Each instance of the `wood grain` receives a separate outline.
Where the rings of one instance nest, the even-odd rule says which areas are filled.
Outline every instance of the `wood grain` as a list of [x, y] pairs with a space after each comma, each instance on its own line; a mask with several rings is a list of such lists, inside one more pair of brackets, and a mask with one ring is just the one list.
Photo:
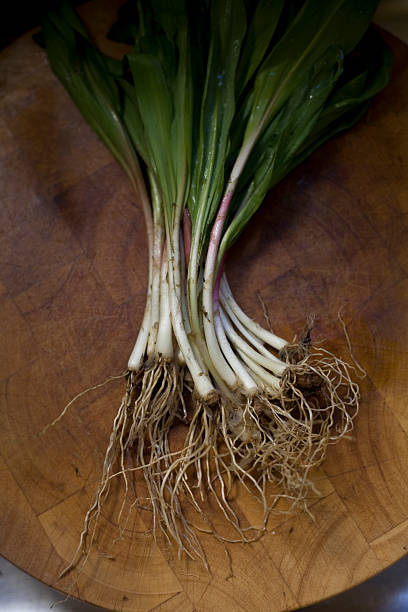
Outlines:
[[[115, 494], [103, 511], [100, 536], [72, 595], [111, 609], [207, 612], [211, 610], [278, 611], [305, 605], [348, 588], [381, 570], [404, 554], [408, 545], [408, 419], [407, 415], [408, 327], [408, 49], [393, 38], [395, 64], [392, 81], [357, 127], [324, 146], [273, 191], [229, 259], [229, 276], [240, 302], [250, 315], [261, 321], [263, 308], [254, 297], [258, 292], [267, 305], [273, 325], [281, 335], [290, 338], [302, 328], [306, 314], [318, 314], [317, 337], [346, 357], [347, 349], [336, 315], [342, 305], [356, 356], [369, 374], [361, 385], [363, 402], [352, 439], [331, 448], [324, 466], [314, 476], [321, 495], [311, 502], [314, 520], [307, 515], [273, 517], [266, 536], [255, 544], [231, 546], [232, 574], [224, 548], [205, 535], [202, 540], [213, 573], [186, 559], [178, 560], [174, 550], [159, 538], [156, 546], [152, 539], [148, 514], [132, 512], [123, 539], [116, 543]], [[1, 100], [0, 105], [0, 245], [0, 301], [2, 321], [0, 367], [1, 418], [0, 441], [1, 517], [0, 552], [21, 568], [62, 591], [70, 590], [71, 578], [56, 579], [76, 547], [84, 516], [93, 494], [123, 383], [120, 379], [80, 400], [59, 425], [40, 437], [40, 432], [77, 392], [124, 369], [143, 312], [147, 264], [147, 249], [141, 212], [120, 169], [86, 124], [50, 71], [43, 53], [27, 34], [0, 53]], [[259, 507], [241, 490], [237, 502], [241, 513], [251, 522], [259, 518]], [[111, 2], [89, 16], [100, 32]]]

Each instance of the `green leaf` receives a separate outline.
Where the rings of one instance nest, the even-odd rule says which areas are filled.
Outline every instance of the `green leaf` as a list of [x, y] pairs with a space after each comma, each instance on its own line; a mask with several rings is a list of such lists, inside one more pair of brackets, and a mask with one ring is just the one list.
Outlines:
[[[245, 11], [241, 0], [217, 0], [211, 6], [211, 33], [205, 85], [202, 100], [200, 120], [200, 129], [195, 147], [194, 169], [189, 200], [189, 207], [193, 225], [193, 232], [198, 231], [204, 240], [209, 226], [216, 212], [224, 185], [224, 166], [229, 147], [229, 132], [235, 109], [235, 81], [242, 40], [245, 33]], [[196, 93], [196, 100], [200, 101], [200, 95]]]
[[141, 0], [127, 3], [120, 9], [118, 22], [111, 32], [123, 41], [133, 42], [132, 52], [121, 62], [106, 56], [96, 49], [77, 15], [66, 2], [55, 7], [44, 20], [43, 33], [51, 65], [85, 117], [131, 177], [138, 163], [137, 153], [144, 161], [169, 224], [178, 223], [181, 208], [187, 201], [193, 224], [193, 235], [198, 243], [198, 261], [209, 236], [231, 168], [239, 168], [240, 173], [227, 220], [220, 255], [232, 244], [262, 202], [268, 190], [326, 139], [354, 123], [366, 109], [369, 101], [387, 82], [391, 67], [391, 53], [375, 31], [369, 30], [358, 44], [377, 5], [376, 0], [264, 0], [217, 0], [189, 3], [184, 0]]
[[178, 34], [178, 67], [174, 85], [174, 114], [172, 126], [172, 150], [177, 188], [177, 199], [182, 198], [183, 204], [185, 203], [190, 185], [192, 158], [193, 109], [194, 99], [193, 83], [191, 71], [191, 57], [189, 51], [189, 37], [187, 29], [187, 23], [184, 28], [180, 28]]
[[149, 144], [146, 138], [144, 126], [139, 109], [137, 96], [135, 88], [126, 80], [121, 78], [118, 82], [119, 82], [123, 90], [123, 112], [122, 110], [123, 119], [135, 148], [147, 166], [151, 165], [151, 161], [152, 153], [149, 147]]
[[174, 204], [180, 201], [184, 202], [190, 176], [193, 103], [190, 44], [187, 19], [184, 0], [169, 2], [165, 0], [155, 0], [143, 8], [139, 35], [131, 53], [127, 56], [131, 72], [132, 82], [120, 81], [125, 91], [125, 120], [136, 147], [154, 176], [155, 183], [160, 191], [168, 223], [173, 223]]
[[151, 55], [132, 52], [128, 56], [129, 63], [136, 89], [136, 96], [139, 113], [144, 126], [145, 137], [151, 156], [150, 160], [151, 168], [158, 180], [164, 201], [168, 207], [174, 202], [176, 193], [175, 184], [174, 169], [171, 157], [169, 159], [169, 144], [171, 140], [171, 131], [173, 115], [173, 106], [171, 92], [168, 86], [162, 66], [158, 58]]
[[55, 73], [63, 84], [86, 119], [130, 176], [137, 162], [137, 157], [120, 117], [121, 103], [119, 91], [114, 78], [110, 73], [111, 65], [106, 59], [93, 45], [84, 27], [74, 11], [67, 3], [62, 3], [50, 11], [43, 21], [42, 30], [50, 64]]
[[298, 87], [298, 81], [330, 46], [340, 46], [345, 54], [349, 53], [355, 46], [367, 28], [377, 5], [377, 0], [363, 0], [359, 2], [355, 0], [307, 0], [285, 34], [273, 49], [262, 65], [256, 78], [252, 112], [246, 129], [245, 142], [254, 140], [257, 134], [261, 133], [271, 119]]
[[[312, 68], [308, 76], [302, 84], [299, 80], [299, 87], [270, 125], [262, 137], [257, 142], [240, 178], [240, 183], [230, 211], [233, 218], [229, 226], [224, 239], [221, 253], [234, 241], [261, 204], [270, 187], [277, 169], [293, 156], [312, 130], [328, 97], [340, 76], [343, 64], [343, 54], [340, 48], [330, 47], [323, 56]], [[247, 193], [251, 193], [250, 197], [246, 197]]]
[[356, 74], [356, 58], [350, 58], [341, 74], [342, 54], [341, 49], [330, 47], [322, 58], [313, 67], [306, 87], [299, 82], [299, 88], [286, 103], [256, 144], [240, 179], [240, 185], [231, 208], [230, 222], [224, 236], [220, 251], [220, 257], [234, 242], [257, 209], [262, 203], [267, 191], [326, 140], [337, 133], [350, 127], [361, 118], [367, 108], [369, 100], [379, 92], [388, 82], [391, 69], [392, 57], [389, 49], [375, 30], [371, 28], [363, 38], [357, 49], [359, 73]]
[[236, 90], [238, 96], [250, 80], [263, 59], [273, 37], [284, 6], [284, 0], [260, 0], [257, 4], [248, 27], [244, 42], [237, 72], [237, 85]]
[[326, 140], [339, 132], [349, 128], [358, 121], [367, 109], [370, 100], [386, 86], [390, 77], [392, 65], [392, 55], [390, 49], [376, 30], [372, 26], [361, 41], [358, 47], [360, 73], [355, 74], [356, 58], [352, 57], [337, 86], [330, 97], [312, 131], [297, 153], [280, 172], [276, 178], [277, 182], [286, 174], [308, 156]]

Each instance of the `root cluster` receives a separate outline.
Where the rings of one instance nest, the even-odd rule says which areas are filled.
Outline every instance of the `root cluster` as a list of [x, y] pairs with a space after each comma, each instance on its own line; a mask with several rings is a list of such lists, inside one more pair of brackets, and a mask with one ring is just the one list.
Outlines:
[[[322, 348], [307, 353], [299, 346], [300, 360], [294, 363], [288, 361], [279, 392], [260, 392], [250, 397], [239, 394], [233, 400], [220, 397], [210, 405], [192, 394], [185, 368], [162, 359], [147, 362], [139, 372], [128, 372], [126, 376], [126, 391], [115, 419], [103, 466], [102, 476], [93, 503], [86, 516], [79, 546], [72, 561], [64, 573], [76, 565], [81, 558], [85, 564], [94, 541], [101, 510], [113, 479], [122, 478], [124, 493], [119, 515], [119, 536], [123, 535], [129, 516], [125, 516], [126, 503], [152, 512], [152, 531], [155, 538], [158, 530], [182, 552], [207, 564], [200, 540], [200, 532], [210, 533], [222, 542], [248, 542], [259, 538], [265, 530], [270, 512], [292, 512], [296, 507], [308, 511], [308, 500], [316, 491], [309, 472], [323, 461], [328, 445], [333, 444], [351, 430], [358, 408], [359, 388], [350, 378], [350, 366]], [[259, 499], [263, 509], [263, 520], [257, 525], [248, 524], [235, 501], [239, 486]], [[217, 509], [227, 528], [225, 533], [213, 524], [211, 509]]]

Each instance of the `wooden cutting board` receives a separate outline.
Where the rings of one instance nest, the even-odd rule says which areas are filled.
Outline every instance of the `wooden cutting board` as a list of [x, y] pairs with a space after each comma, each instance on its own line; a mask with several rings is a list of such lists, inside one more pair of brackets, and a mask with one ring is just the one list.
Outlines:
[[[314, 337], [348, 358], [348, 350], [336, 315], [342, 306], [356, 357], [368, 373], [361, 383], [362, 401], [353, 436], [330, 449], [326, 462], [314, 478], [321, 495], [310, 502], [314, 519], [307, 515], [273, 517], [265, 538], [251, 545], [230, 545], [231, 568], [224, 548], [209, 537], [202, 537], [212, 571], [210, 575], [199, 563], [178, 558], [166, 541], [153, 542], [148, 514], [132, 512], [122, 540], [116, 542], [115, 490], [104, 510], [95, 547], [72, 595], [110, 609], [146, 611], [280, 611], [308, 604], [344, 590], [368, 578], [401, 557], [408, 548], [408, 389], [408, 48], [392, 38], [395, 63], [392, 81], [357, 127], [324, 146], [274, 190], [235, 249], [228, 266], [230, 279], [239, 301], [250, 315], [262, 321], [261, 295], [276, 331], [289, 339], [302, 328], [305, 316], [313, 312], [319, 315]], [[0, 53], [1, 100], [0, 105], [1, 162], [0, 259], [1, 348], [0, 355], [1, 413], [0, 444], [1, 514], [0, 553], [33, 576], [67, 593], [73, 577], [57, 578], [77, 545], [83, 519], [94, 492], [113, 420], [123, 390], [122, 378], [81, 398], [58, 425], [41, 437], [40, 432], [77, 392], [124, 370], [143, 312], [146, 282], [147, 250], [141, 211], [121, 170], [85, 123], [49, 69], [44, 53], [27, 34]], [[259, 515], [259, 508], [242, 495], [239, 500], [242, 513], [253, 522]], [[109, 15], [95, 12], [96, 31], [104, 31]]]

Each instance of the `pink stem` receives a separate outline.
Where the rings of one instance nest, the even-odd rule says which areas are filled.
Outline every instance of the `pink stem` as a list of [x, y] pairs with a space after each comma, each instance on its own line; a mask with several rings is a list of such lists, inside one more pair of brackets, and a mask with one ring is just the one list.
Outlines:
[[183, 221], [183, 234], [184, 250], [186, 267], [188, 267], [189, 263], [191, 247], [192, 237], [192, 223], [190, 214], [187, 206], [184, 210]]
[[225, 255], [224, 255], [221, 261], [219, 268], [214, 286], [213, 293], [213, 304], [214, 312], [218, 312], [219, 308], [219, 302], [220, 284], [224, 268], [225, 260]]
[[205, 269], [205, 277], [208, 278], [208, 276], [213, 270], [216, 263], [218, 250], [222, 235], [224, 225], [233, 193], [233, 191], [227, 191], [221, 202], [216, 219], [215, 219], [211, 233], [210, 238]]
[[210, 238], [210, 245], [214, 245], [217, 251], [221, 240], [222, 232], [229, 207], [233, 195], [233, 191], [227, 191], [221, 202], [216, 219], [215, 219]]

